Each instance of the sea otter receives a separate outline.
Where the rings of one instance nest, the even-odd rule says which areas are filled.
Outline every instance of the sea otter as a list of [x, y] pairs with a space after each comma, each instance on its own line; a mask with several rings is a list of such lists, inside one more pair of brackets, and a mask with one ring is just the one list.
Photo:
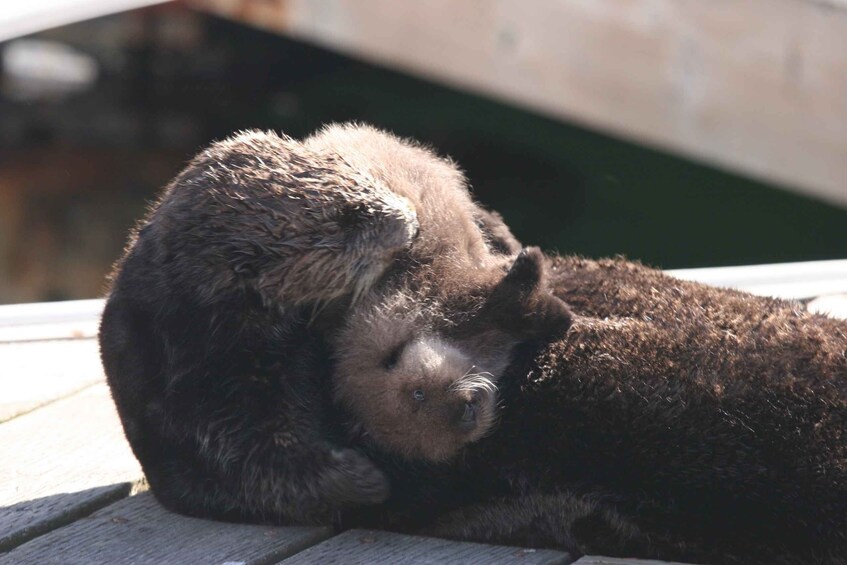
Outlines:
[[353, 516], [352, 525], [370, 524], [464, 540], [563, 548], [575, 555], [588, 553], [718, 564], [842, 564], [847, 562], [847, 362], [847, 322], [805, 312], [801, 304], [683, 281], [630, 261], [553, 257], [550, 277], [553, 292], [571, 305], [575, 315], [567, 334], [548, 345], [520, 349], [497, 383], [501, 406], [495, 432], [463, 448], [457, 463], [432, 470], [369, 453], [399, 487], [377, 518]]
[[385, 475], [359, 450], [352, 448], [333, 410], [328, 335], [343, 323], [349, 309], [400, 276], [416, 289], [446, 305], [463, 303], [468, 309], [450, 308], [459, 327], [472, 328], [476, 309], [485, 307], [487, 294], [507, 272], [516, 243], [500, 220], [472, 202], [462, 175], [452, 163], [419, 146], [371, 128], [349, 125], [330, 127], [301, 142], [271, 133], [250, 131], [211, 145], [194, 158], [166, 189], [132, 235], [123, 257], [117, 261], [101, 324], [100, 341], [103, 364], [125, 433], [158, 499], [169, 508], [186, 514], [224, 519], [299, 524], [330, 523], [339, 509], [382, 502], [390, 492]]
[[[472, 317], [458, 316], [440, 300], [420, 291], [420, 284], [408, 285], [408, 279], [417, 282], [418, 274], [413, 270], [404, 274], [396, 284], [371, 295], [349, 310], [341, 331], [330, 340], [336, 361], [332, 377], [335, 399], [353, 414], [351, 427], [382, 449], [410, 458], [436, 462], [445, 461], [456, 455], [462, 447], [487, 435], [497, 419], [497, 382], [511, 359], [513, 349], [523, 342], [534, 340], [552, 340], [564, 334], [571, 322], [570, 312], [564, 302], [552, 295], [547, 284], [547, 260], [538, 248], [527, 248], [518, 254], [506, 275], [493, 286], [480, 306], [471, 301], [464, 307], [475, 311]], [[449, 306], [455, 310], [458, 306], [454, 297]]]

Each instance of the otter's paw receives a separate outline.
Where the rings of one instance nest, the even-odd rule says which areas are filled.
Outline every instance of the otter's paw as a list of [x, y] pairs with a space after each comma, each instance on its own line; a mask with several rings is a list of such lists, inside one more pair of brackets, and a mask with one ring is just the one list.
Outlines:
[[522, 249], [515, 259], [502, 283], [503, 286], [517, 292], [522, 295], [528, 295], [541, 289], [545, 272], [545, 258], [543, 252], [537, 247], [527, 247]]
[[533, 339], [561, 335], [571, 326], [572, 314], [567, 304], [551, 292], [547, 279], [547, 259], [538, 247], [527, 247], [519, 253], [497, 291], [499, 303], [505, 306], [512, 318], [512, 326], [521, 337]]
[[416, 211], [409, 200], [399, 195], [387, 194], [381, 199], [366, 203], [361, 202], [349, 205], [339, 212], [338, 224], [342, 233], [346, 234], [347, 244], [353, 252], [369, 252], [381, 257], [386, 254], [391, 255], [409, 247], [417, 236], [420, 227]]
[[339, 502], [359, 504], [377, 504], [385, 501], [390, 493], [389, 481], [382, 471], [367, 457], [352, 449], [334, 449], [330, 453], [330, 468], [321, 475], [321, 488], [330, 498]]

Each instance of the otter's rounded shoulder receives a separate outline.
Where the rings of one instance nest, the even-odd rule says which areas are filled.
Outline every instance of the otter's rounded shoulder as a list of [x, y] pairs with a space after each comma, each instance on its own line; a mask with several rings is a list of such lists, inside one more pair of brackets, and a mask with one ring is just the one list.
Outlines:
[[248, 153], [260, 154], [282, 150], [300, 146], [299, 142], [287, 136], [278, 134], [274, 131], [250, 129], [239, 131], [228, 137], [211, 143], [200, 155], [219, 157], [235, 153]]
[[252, 130], [244, 130], [224, 139], [213, 142], [205, 148], [190, 161], [185, 171], [189, 172], [201, 169], [209, 169], [222, 170], [242, 174], [264, 174], [273, 170], [287, 170], [299, 167], [304, 168], [314, 165], [319, 165], [320, 158], [309, 151], [298, 141], [272, 131]]
[[[163, 202], [172, 199], [219, 199], [226, 207], [242, 208], [248, 204], [244, 199], [259, 197], [302, 199], [302, 206], [342, 206], [350, 200], [362, 199], [375, 190], [373, 180], [353, 169], [338, 156], [312, 150], [299, 141], [272, 131], [246, 130], [210, 144], [194, 157], [169, 185], [164, 193]], [[276, 209], [281, 203], [266, 202], [271, 208]]]
[[302, 142], [305, 146], [316, 151], [343, 154], [345, 158], [369, 168], [381, 169], [380, 165], [395, 168], [394, 175], [404, 171], [429, 170], [430, 174], [436, 172], [447, 177], [456, 177], [464, 191], [464, 177], [454, 162], [441, 156], [431, 147], [411, 138], [406, 138], [370, 125], [354, 122], [328, 124]]

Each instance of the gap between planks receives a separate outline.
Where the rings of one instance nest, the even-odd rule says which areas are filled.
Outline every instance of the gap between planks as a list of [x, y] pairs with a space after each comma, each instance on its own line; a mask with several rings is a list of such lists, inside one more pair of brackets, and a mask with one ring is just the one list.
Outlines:
[[98, 384], [29, 413], [0, 424], [0, 550], [6, 550], [104, 506], [128, 494], [142, 478], [141, 468], [130, 451], [105, 384]]

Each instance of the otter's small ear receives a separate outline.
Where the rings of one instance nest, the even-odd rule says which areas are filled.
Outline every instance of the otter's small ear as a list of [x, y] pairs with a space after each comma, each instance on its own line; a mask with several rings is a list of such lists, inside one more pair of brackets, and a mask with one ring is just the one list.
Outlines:
[[572, 313], [565, 302], [553, 294], [548, 284], [548, 263], [546, 258], [538, 247], [527, 247], [519, 253], [508, 272], [497, 286], [489, 299], [487, 308], [494, 321], [506, 331], [522, 339], [537, 339], [561, 334], [570, 327], [572, 320]]
[[528, 247], [522, 249], [499, 286], [511, 292], [516, 292], [522, 295], [528, 295], [534, 292], [539, 292], [546, 281], [545, 258], [542, 251], [537, 247]]

